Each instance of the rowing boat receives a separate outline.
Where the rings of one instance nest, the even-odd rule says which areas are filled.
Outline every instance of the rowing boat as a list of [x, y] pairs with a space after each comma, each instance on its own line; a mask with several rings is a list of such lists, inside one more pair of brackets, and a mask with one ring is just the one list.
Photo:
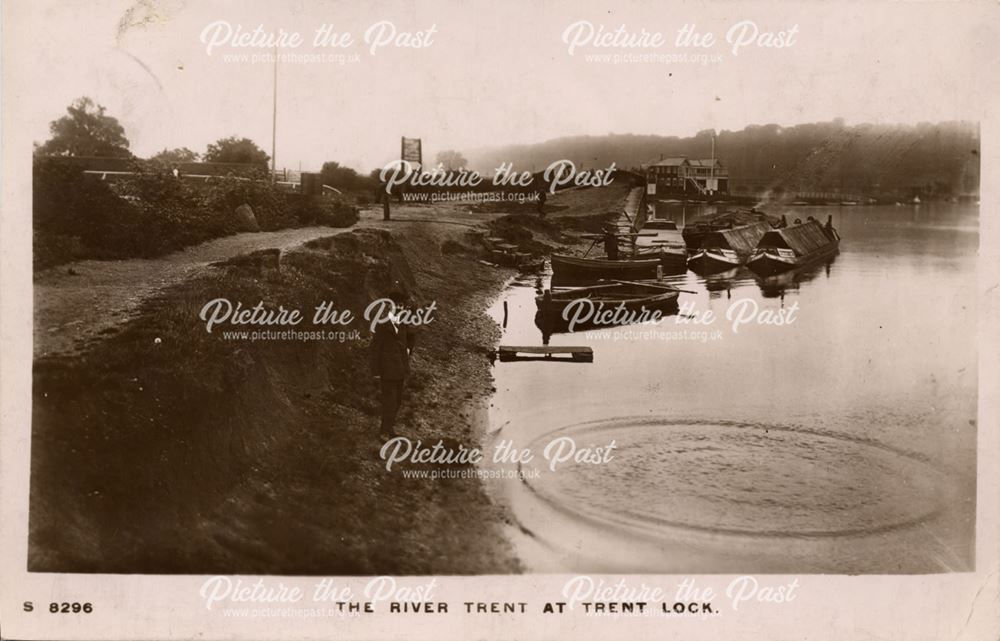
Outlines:
[[749, 268], [757, 274], [764, 276], [797, 268], [822, 260], [836, 254], [839, 250], [840, 237], [829, 220], [825, 227], [815, 220], [811, 220], [785, 228], [768, 231], [761, 238], [756, 249], [750, 257], [747, 264]]
[[687, 265], [691, 270], [702, 274], [733, 269], [745, 263], [756, 248], [759, 241], [772, 227], [767, 222], [760, 221], [727, 229], [714, 231], [706, 233], [699, 248], [688, 258]]
[[618, 325], [654, 319], [650, 316], [656, 311], [660, 317], [666, 312], [676, 311], [679, 290], [668, 285], [625, 282], [617, 282], [586, 287], [568, 289], [554, 292], [550, 290], [535, 298], [537, 307], [536, 324], [545, 329], [557, 331], [565, 328], [571, 318], [587, 315], [588, 319], [578, 323], [578, 327], [588, 327]]
[[606, 258], [583, 258], [558, 254], [551, 254], [551, 263], [553, 274], [558, 277], [564, 277], [573, 279], [634, 278], [653, 277], [660, 262], [659, 257], [641, 258], [626, 260], [613, 260]]

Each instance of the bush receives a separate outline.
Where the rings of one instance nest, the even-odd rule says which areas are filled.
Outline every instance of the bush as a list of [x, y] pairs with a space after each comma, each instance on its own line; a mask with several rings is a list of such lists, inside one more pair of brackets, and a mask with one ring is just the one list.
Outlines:
[[322, 183], [344, 191], [369, 191], [377, 187], [378, 182], [370, 176], [360, 175], [354, 169], [341, 165], [333, 160], [323, 163], [320, 174]]
[[297, 194], [287, 194], [288, 209], [300, 225], [322, 225], [334, 227], [348, 227], [356, 223], [359, 218], [359, 210], [343, 201], [321, 197], [314, 197]]
[[332, 201], [326, 201], [322, 203], [322, 213], [318, 221], [321, 224], [333, 227], [349, 227], [357, 223], [359, 219], [359, 209], [339, 200]]
[[122, 197], [141, 211], [145, 226], [144, 230], [121, 230], [125, 236], [123, 240], [130, 256], [156, 256], [213, 238], [233, 233], [235, 226], [235, 216], [232, 210], [225, 212], [218, 212], [206, 207], [206, 194], [199, 184], [177, 179], [164, 165], [149, 163], [136, 163], [133, 175], [115, 184], [114, 189]]
[[247, 203], [252, 209], [262, 231], [271, 231], [296, 226], [296, 218], [287, 207], [282, 194], [271, 182], [234, 176], [211, 178], [204, 186], [203, 206], [219, 218], [234, 221], [233, 215], [237, 207]]
[[141, 233], [146, 221], [145, 212], [129, 200], [119, 197], [108, 184], [97, 177], [88, 175], [57, 158], [36, 160], [33, 175], [33, 217], [35, 265], [47, 266], [80, 258], [116, 258], [128, 255], [145, 255], [143, 244], [146, 234]]

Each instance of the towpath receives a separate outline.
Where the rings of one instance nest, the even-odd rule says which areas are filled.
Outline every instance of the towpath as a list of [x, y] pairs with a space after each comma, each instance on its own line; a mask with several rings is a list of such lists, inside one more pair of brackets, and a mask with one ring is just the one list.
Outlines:
[[272, 232], [244, 233], [217, 239], [157, 258], [108, 261], [87, 260], [66, 264], [40, 271], [34, 276], [34, 356], [38, 357], [73, 353], [89, 341], [132, 318], [144, 302], [164, 289], [198, 274], [211, 263], [253, 251], [275, 248], [285, 250], [299, 246], [313, 239], [342, 233], [352, 228], [307, 227]]

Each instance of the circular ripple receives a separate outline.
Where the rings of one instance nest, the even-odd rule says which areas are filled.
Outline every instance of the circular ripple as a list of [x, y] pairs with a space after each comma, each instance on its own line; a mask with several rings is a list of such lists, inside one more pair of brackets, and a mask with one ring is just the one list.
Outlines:
[[722, 534], [807, 537], [864, 535], [913, 526], [933, 519], [954, 499], [958, 490], [952, 476], [916, 456], [879, 443], [790, 426], [719, 422], [680, 421], [651, 417], [637, 417], [575, 425], [544, 435], [531, 444], [532, 451], [540, 453], [553, 438], [570, 435], [578, 448], [604, 446], [615, 440], [614, 458], [609, 463], [597, 465], [566, 462], [551, 472], [539, 454], [528, 468], [538, 468], [540, 476], [525, 481], [532, 491], [556, 508], [605, 524], [645, 529], [670, 527]]

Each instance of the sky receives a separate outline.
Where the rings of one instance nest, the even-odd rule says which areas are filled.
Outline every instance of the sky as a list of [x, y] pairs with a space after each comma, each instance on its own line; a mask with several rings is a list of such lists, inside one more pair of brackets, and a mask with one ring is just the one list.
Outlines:
[[[421, 137], [427, 161], [439, 150], [537, 142], [566, 135], [624, 133], [687, 136], [703, 129], [739, 129], [751, 123], [790, 125], [842, 117], [849, 123], [981, 120], [998, 88], [996, 16], [987, 3], [857, 2], [838, 3], [630, 2], [373, 1], [199, 2], [184, 0], [67, 3], [39, 0], [8, 9], [7, 37], [16, 41], [15, 52], [31, 58], [31, 78], [21, 78], [8, 98], [31, 101], [24, 126], [39, 143], [48, 138], [48, 126], [77, 96], [91, 96], [122, 122], [134, 153], [144, 157], [166, 147], [187, 147], [200, 152], [219, 137], [247, 136], [271, 153], [273, 98], [277, 94], [276, 149], [277, 167], [316, 169], [331, 159], [365, 171], [398, 157], [400, 136]], [[303, 41], [299, 47], [235, 47], [226, 29], [251, 31], [259, 25], [267, 32], [299, 32]], [[708, 47], [676, 46], [677, 31], [686, 25], [716, 39]], [[344, 46], [314, 47], [315, 30], [330, 24]], [[278, 62], [275, 92], [275, 64], [262, 58], [276, 51], [301, 57]], [[588, 30], [621, 33], [618, 39], [587, 39]], [[725, 36], [737, 24], [731, 39], [747, 41], [735, 50]], [[659, 58], [627, 62], [623, 57], [645, 54]]]

